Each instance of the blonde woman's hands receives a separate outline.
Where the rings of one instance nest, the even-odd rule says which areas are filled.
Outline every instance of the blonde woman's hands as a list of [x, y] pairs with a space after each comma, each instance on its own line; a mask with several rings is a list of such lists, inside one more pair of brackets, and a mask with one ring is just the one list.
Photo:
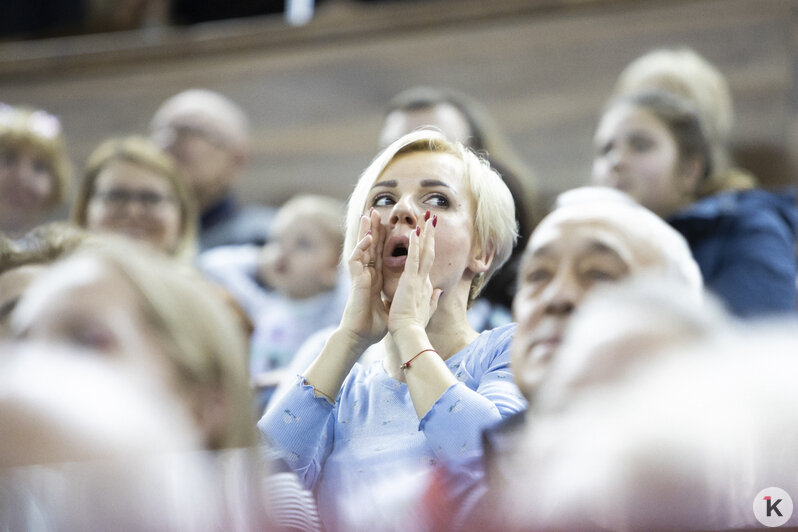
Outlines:
[[381, 296], [383, 283], [382, 269], [383, 251], [385, 240], [385, 232], [381, 223], [379, 213], [373, 210], [369, 214], [361, 216], [357, 243], [348, 261], [351, 280], [350, 294], [343, 315], [340, 328], [352, 336], [364, 349], [380, 340], [387, 332], [388, 308]]
[[433, 286], [429, 276], [435, 257], [435, 227], [437, 223], [437, 216], [430, 217], [429, 210], [425, 215], [425, 221], [411, 233], [404, 270], [399, 280], [394, 297], [391, 303], [388, 318], [388, 330], [392, 333], [407, 327], [418, 327], [425, 329], [430, 318], [436, 309], [442, 290]]

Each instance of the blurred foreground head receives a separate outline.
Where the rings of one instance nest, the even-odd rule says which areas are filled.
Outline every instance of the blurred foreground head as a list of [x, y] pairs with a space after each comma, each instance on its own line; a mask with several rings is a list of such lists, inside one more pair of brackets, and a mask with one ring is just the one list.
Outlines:
[[684, 287], [691, 301], [695, 302], [701, 299], [702, 283], [700, 272], [683, 237], [657, 216], [620, 192], [608, 189], [585, 187], [566, 192], [560, 196], [554, 210], [538, 225], [527, 244], [522, 259], [513, 311], [518, 327], [514, 340], [512, 362], [517, 384], [528, 399], [541, 381], [551, 361], [557, 354], [572, 316], [586, 296], [596, 287], [637, 276], [657, 277]]
[[218, 291], [195, 273], [176, 262], [136, 243], [109, 238], [90, 243], [37, 278], [23, 296], [11, 317], [11, 329], [15, 338], [39, 340], [59, 345], [75, 346], [124, 363], [130, 372], [159, 382], [173, 394], [172, 399], [190, 413], [204, 437], [204, 446], [211, 449], [248, 446], [255, 442], [246, 369], [246, 341], [239, 325], [229, 308], [219, 297]]
[[[796, 448], [798, 441], [798, 423], [785, 407], [798, 399], [794, 379], [798, 341], [795, 323], [735, 323], [712, 301], [696, 305], [685, 286], [672, 283], [653, 284], [636, 281], [594, 291], [576, 314], [561, 350], [536, 395], [529, 414], [534, 423], [529, 426], [514, 465], [517, 477], [504, 487], [500, 499], [516, 530], [642, 530], [675, 529], [707, 530], [760, 527], [751, 509], [759, 491], [774, 486], [798, 495]], [[788, 524], [798, 524], [795, 516]]]

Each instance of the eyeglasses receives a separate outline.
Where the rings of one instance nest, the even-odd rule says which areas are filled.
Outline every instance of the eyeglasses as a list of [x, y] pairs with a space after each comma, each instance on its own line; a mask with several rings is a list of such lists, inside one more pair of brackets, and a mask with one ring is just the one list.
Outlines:
[[109, 206], [118, 209], [120, 209], [132, 203], [136, 203], [149, 210], [153, 210], [164, 204], [175, 202], [175, 198], [155, 192], [145, 191], [135, 191], [123, 189], [112, 189], [105, 191], [98, 191], [93, 194], [92, 199], [97, 199]]

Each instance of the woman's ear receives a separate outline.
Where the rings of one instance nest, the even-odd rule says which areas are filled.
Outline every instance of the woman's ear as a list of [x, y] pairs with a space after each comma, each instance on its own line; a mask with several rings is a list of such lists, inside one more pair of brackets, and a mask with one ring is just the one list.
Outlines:
[[698, 194], [698, 190], [704, 178], [706, 165], [702, 158], [697, 156], [693, 156], [687, 160], [683, 161], [681, 165], [681, 170], [677, 185], [681, 193], [692, 198], [696, 198]]
[[491, 249], [487, 251], [483, 251], [476, 245], [469, 264], [469, 269], [476, 275], [487, 271], [492, 263], [495, 254], [495, 250]]

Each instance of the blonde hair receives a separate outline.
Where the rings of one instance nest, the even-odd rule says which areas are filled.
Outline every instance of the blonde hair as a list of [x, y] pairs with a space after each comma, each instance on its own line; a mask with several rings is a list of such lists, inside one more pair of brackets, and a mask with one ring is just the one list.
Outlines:
[[149, 170], [166, 179], [170, 184], [178, 201], [181, 215], [181, 229], [178, 243], [172, 253], [176, 257], [187, 262], [192, 262], [196, 254], [196, 244], [198, 228], [198, 210], [193, 194], [186, 185], [173, 158], [150, 140], [142, 136], [134, 135], [121, 138], [110, 139], [100, 144], [89, 157], [83, 179], [72, 207], [71, 218], [80, 227], [86, 227], [88, 205], [95, 192], [95, 183], [100, 173], [113, 161], [124, 161]]
[[475, 209], [473, 216], [474, 244], [485, 255], [493, 253], [493, 258], [487, 271], [476, 276], [472, 282], [468, 303], [472, 303], [490, 278], [509, 258], [516, 240], [518, 232], [512, 195], [500, 176], [491, 168], [488, 162], [458, 142], [448, 140], [444, 135], [436, 131], [427, 129], [412, 132], [395, 141], [382, 151], [362, 173], [350, 198], [346, 218], [346, 231], [343, 257], [348, 258], [357, 243], [360, 216], [364, 213], [369, 193], [373, 185], [391, 163], [401, 156], [413, 153], [450, 154], [463, 163], [464, 180], [474, 201]]
[[70, 181], [71, 175], [71, 165], [66, 152], [60, 121], [53, 115], [41, 109], [34, 109], [22, 106], [16, 107], [0, 103], [0, 149], [7, 150], [16, 150], [25, 146], [30, 146], [39, 152], [46, 160], [53, 178], [54, 189], [50, 199], [49, 207], [53, 208], [59, 204], [66, 201], [71, 191]]
[[229, 307], [221, 298], [218, 289], [203, 278], [194, 270], [138, 243], [124, 240], [119, 237], [106, 237], [84, 246], [73, 255], [93, 257], [121, 273], [131, 284], [141, 297], [143, 315], [164, 341], [165, 353], [189, 386], [196, 387], [206, 393], [208, 385], [217, 386], [226, 399], [226, 425], [218, 441], [208, 442], [213, 449], [252, 446], [255, 442], [253, 402], [248, 382], [247, 342], [239, 323]]
[[340, 255], [343, 247], [344, 235], [343, 223], [344, 219], [344, 207], [342, 202], [332, 197], [313, 194], [298, 194], [287, 201], [281, 206], [276, 215], [275, 221], [279, 218], [285, 217], [309, 219], [319, 226]]
[[728, 145], [734, 122], [734, 114], [731, 93], [727, 80], [719, 70], [703, 57], [690, 48], [664, 48], [654, 50], [632, 61], [621, 73], [614, 88], [614, 95], [623, 95], [651, 89], [663, 90], [686, 99], [695, 105], [706, 131], [711, 150], [713, 172], [709, 178], [710, 188], [715, 192], [728, 189], [742, 189], [754, 187], [755, 181], [750, 174], [732, 166]]

